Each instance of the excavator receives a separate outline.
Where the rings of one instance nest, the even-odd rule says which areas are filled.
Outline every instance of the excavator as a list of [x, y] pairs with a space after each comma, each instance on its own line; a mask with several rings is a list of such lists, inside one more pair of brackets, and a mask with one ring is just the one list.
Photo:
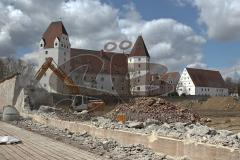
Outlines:
[[72, 93], [74, 95], [71, 106], [74, 109], [72, 110], [79, 111], [88, 110], [88, 112], [90, 112], [96, 110], [101, 110], [104, 108], [105, 104], [102, 100], [95, 98], [90, 98], [86, 96], [80, 95], [80, 87], [74, 83], [74, 82], [63, 70], [58, 67], [55, 67], [55, 65], [57, 66], [52, 57], [47, 57], [45, 62], [42, 65], [35, 75], [35, 80], [36, 78], [37, 82], [41, 80], [43, 76], [49, 68], [50, 69], [51, 69], [56, 76], [62, 81], [64, 82], [64, 83]]

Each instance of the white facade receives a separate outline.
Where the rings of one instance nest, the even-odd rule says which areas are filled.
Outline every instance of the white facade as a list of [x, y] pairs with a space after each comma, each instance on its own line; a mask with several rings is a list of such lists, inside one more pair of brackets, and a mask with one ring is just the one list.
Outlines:
[[[70, 65], [71, 64], [67, 63], [70, 59], [70, 45], [69, 40], [67, 35], [63, 34], [59, 37], [56, 37], [54, 43], [54, 48], [44, 48], [45, 44], [43, 43], [45, 43], [43, 39], [42, 38], [39, 45], [38, 58], [38, 66], [36, 69], [38, 70], [46, 60], [47, 57], [52, 57], [54, 61], [57, 65], [58, 67], [62, 67], [60, 66], [64, 64], [63, 68], [66, 74], [70, 72]], [[49, 69], [48, 69], [40, 81], [40, 85], [48, 91], [51, 92], [57, 92], [51, 87], [51, 83], [53, 85], [55, 85], [57, 84], [57, 80], [51, 81], [50, 83], [50, 77], [53, 72]]]
[[[128, 69], [130, 81], [131, 83], [131, 93], [133, 94], [137, 92], [146, 93], [149, 91], [149, 86], [147, 82], [147, 75], [150, 74], [149, 65], [150, 58], [146, 56], [136, 56], [132, 57], [129, 57], [128, 60]], [[138, 77], [140, 82], [141, 80], [141, 83], [131, 81], [131, 80], [136, 79], [134, 80], [138, 79]]]
[[181, 76], [177, 86], [176, 89], [179, 95], [185, 94], [186, 95], [191, 95], [208, 96], [228, 96], [228, 89], [226, 88], [221, 88], [205, 87], [195, 86], [195, 85], [185, 67]]

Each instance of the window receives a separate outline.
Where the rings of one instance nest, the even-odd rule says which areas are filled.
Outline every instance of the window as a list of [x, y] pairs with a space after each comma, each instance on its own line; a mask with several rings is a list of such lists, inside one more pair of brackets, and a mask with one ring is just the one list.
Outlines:
[[48, 85], [44, 84], [44, 88], [45, 87]]
[[112, 90], [114, 90], [114, 87], [112, 85]]
[[189, 88], [189, 91], [191, 91], [191, 88]]
[[40, 47], [43, 47], [43, 44], [40, 44]]
[[66, 52], [64, 52], [64, 55], [66, 55]]
[[112, 79], [113, 83], [115, 80], [114, 76]]
[[63, 47], [63, 44], [61, 44], [61, 47]]
[[138, 79], [138, 84], [140, 81], [140, 79]]
[[140, 72], [142, 71], [138, 71], [138, 74], [142, 73]]
[[210, 89], [207, 90], [210, 91]]
[[55, 46], [59, 45], [57, 44], [59, 43], [55, 43]]
[[101, 81], [104, 81], [104, 77], [101, 77]]
[[141, 58], [138, 58], [138, 61], [141, 61]]
[[137, 87], [138, 92], [140, 89], [140, 87]]
[[48, 51], [45, 51], [46, 56], [48, 53]]
[[203, 92], [203, 87], [202, 90]]
[[124, 87], [122, 87], [122, 90], [124, 90]]
[[138, 65], [139, 69], [141, 66], [139, 63]]
[[103, 86], [101, 86], [101, 89], [103, 89]]

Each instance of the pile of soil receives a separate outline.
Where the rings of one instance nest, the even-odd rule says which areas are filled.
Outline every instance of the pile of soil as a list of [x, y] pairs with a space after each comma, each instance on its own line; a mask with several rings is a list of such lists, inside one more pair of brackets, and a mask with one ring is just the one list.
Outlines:
[[107, 117], [114, 119], [116, 119], [118, 115], [122, 114], [126, 114], [127, 120], [133, 120], [145, 122], [147, 119], [151, 119], [159, 121], [161, 123], [167, 123], [182, 122], [186, 123], [199, 121], [201, 117], [197, 114], [188, 109], [182, 108], [171, 103], [161, 98], [153, 97], [140, 97], [134, 99], [133, 102], [121, 104], [117, 105], [115, 109], [109, 113], [108, 113]]

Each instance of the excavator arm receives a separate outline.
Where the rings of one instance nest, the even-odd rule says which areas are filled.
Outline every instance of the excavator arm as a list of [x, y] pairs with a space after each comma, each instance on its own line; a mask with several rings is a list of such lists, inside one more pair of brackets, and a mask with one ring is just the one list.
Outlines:
[[35, 75], [35, 79], [38, 81], [40, 81], [43, 76], [49, 68], [53, 71], [53, 72], [60, 80], [64, 82], [64, 83], [70, 90], [72, 92], [75, 94], [80, 94], [80, 90], [79, 88], [69, 76], [68, 78], [68, 76], [64, 71], [59, 68], [55, 67], [52, 62], [53, 62], [53, 58], [51, 57], [47, 57], [46, 60], [41, 67], [37, 72]]

